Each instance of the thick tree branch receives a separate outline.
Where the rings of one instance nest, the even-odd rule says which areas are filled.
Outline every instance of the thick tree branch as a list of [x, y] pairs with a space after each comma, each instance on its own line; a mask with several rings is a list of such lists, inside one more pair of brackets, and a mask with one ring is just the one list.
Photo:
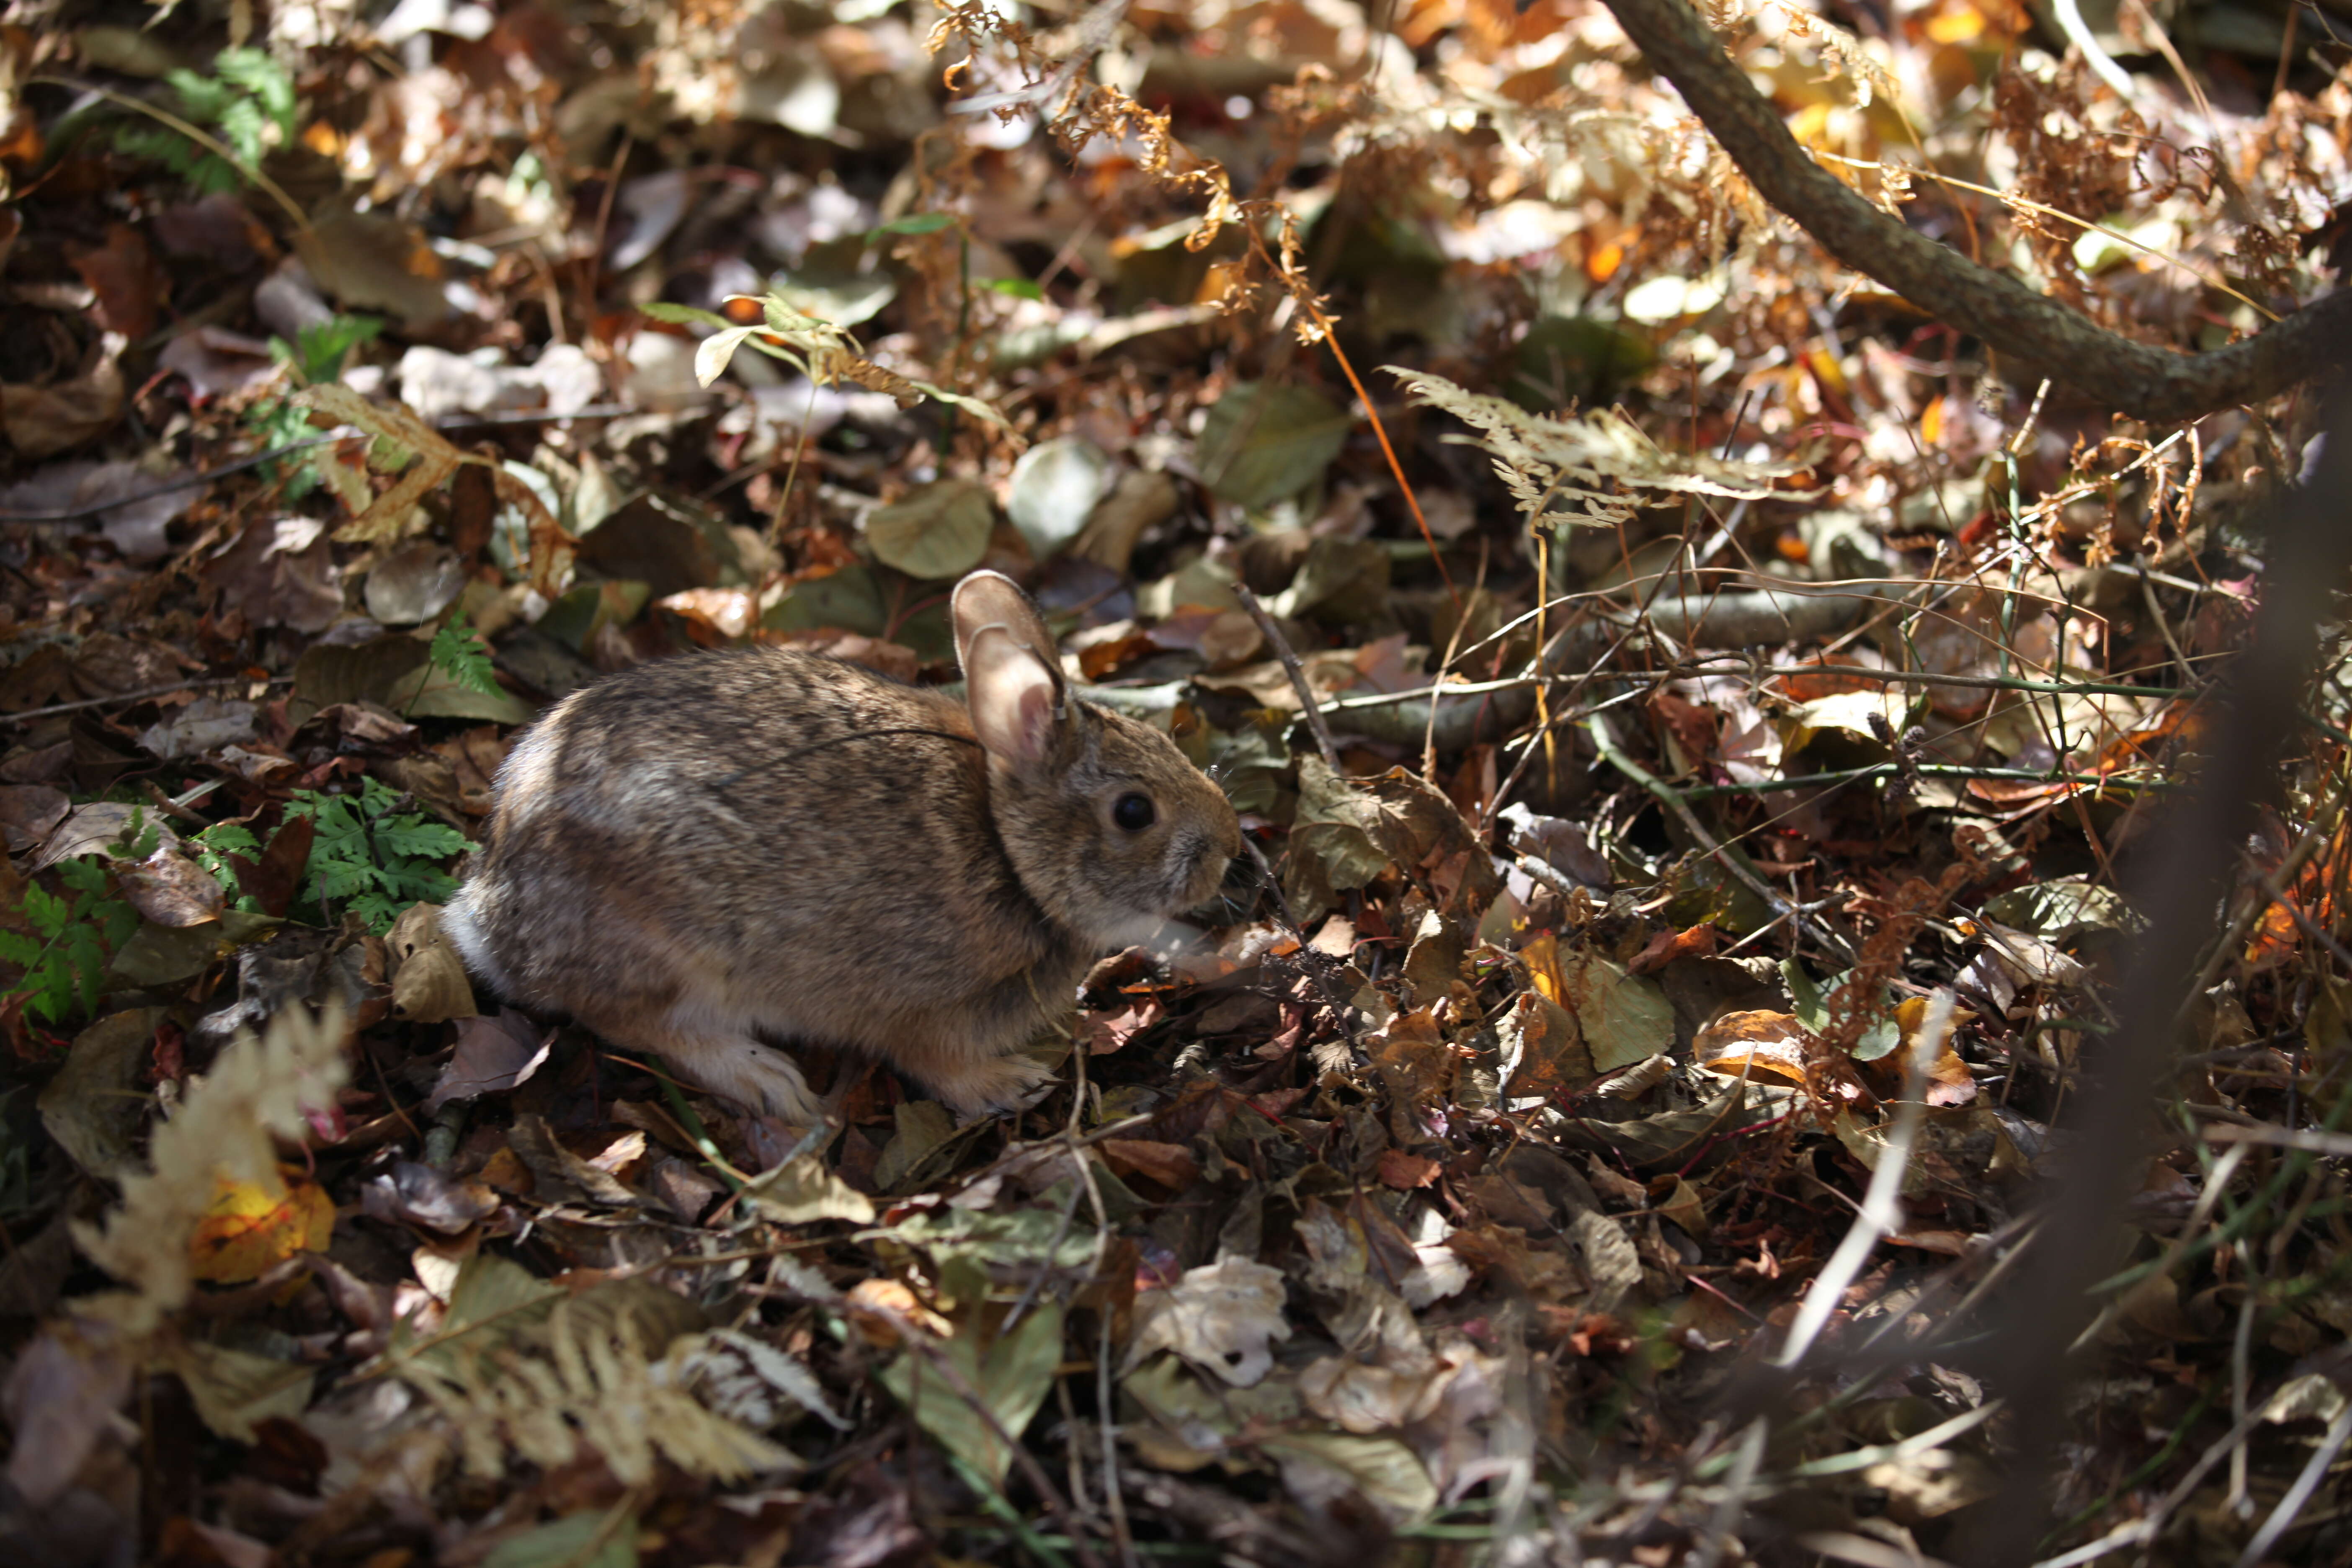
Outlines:
[[2352, 290], [2341, 289], [2246, 340], [2210, 353], [2186, 354], [2123, 339], [2006, 275], [1988, 269], [1880, 211], [1803, 153], [1774, 108], [1753, 86], [1685, 0], [1604, 0], [1626, 32], [1769, 203], [1798, 224], [1832, 255], [1946, 323], [1979, 338], [2032, 375], [2045, 375], [2106, 405], [2152, 423], [2189, 419], [2228, 405], [2265, 400], [2324, 369], [2352, 361]]

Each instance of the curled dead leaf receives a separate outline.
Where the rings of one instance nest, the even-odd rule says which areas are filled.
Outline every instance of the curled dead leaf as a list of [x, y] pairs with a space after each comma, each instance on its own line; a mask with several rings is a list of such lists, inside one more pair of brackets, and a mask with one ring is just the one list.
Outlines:
[[178, 852], [174, 845], [160, 845], [145, 861], [121, 870], [118, 878], [125, 898], [147, 921], [168, 928], [183, 929], [218, 920], [226, 903], [222, 885], [210, 874]]
[[418, 903], [403, 912], [385, 941], [392, 969], [392, 1005], [394, 1016], [410, 1022], [433, 1023], [475, 1017], [478, 1012], [470, 980], [458, 955], [443, 939], [439, 927], [440, 906]]
[[1696, 1032], [1691, 1055], [1698, 1067], [1713, 1072], [1802, 1088], [1806, 1081], [1802, 1027], [1792, 1015], [1767, 1010], [1728, 1012]]

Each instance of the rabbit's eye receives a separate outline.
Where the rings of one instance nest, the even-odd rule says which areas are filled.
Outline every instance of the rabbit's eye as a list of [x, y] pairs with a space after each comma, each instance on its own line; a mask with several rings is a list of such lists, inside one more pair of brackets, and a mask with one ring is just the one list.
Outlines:
[[1126, 831], [1138, 832], [1151, 826], [1156, 818], [1156, 809], [1151, 800], [1146, 795], [1137, 793], [1129, 793], [1120, 796], [1113, 805], [1112, 814], [1115, 823]]

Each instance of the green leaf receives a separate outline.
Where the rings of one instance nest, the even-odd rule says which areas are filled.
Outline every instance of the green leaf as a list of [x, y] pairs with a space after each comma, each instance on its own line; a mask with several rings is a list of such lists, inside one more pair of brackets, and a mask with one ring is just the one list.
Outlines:
[[640, 1561], [636, 1544], [637, 1521], [634, 1514], [614, 1515], [590, 1509], [504, 1539], [482, 1561], [483, 1568], [636, 1568]]
[[110, 900], [99, 904], [95, 912], [105, 946], [109, 949], [120, 948], [140, 928], [142, 921], [137, 910], [125, 900]]
[[933, 212], [909, 215], [884, 223], [868, 231], [866, 237], [869, 241], [891, 235], [917, 236], [935, 233], [950, 226], [958, 221], [953, 214]]
[[1301, 492], [1318, 480], [1346, 445], [1351, 424], [1348, 414], [1318, 392], [1301, 385], [1244, 383], [1234, 385], [1210, 409], [1196, 448], [1197, 469], [1213, 494], [1237, 505], [1256, 510]]
[[404, 862], [387, 872], [390, 882], [388, 889], [395, 895], [403, 905], [415, 901], [446, 902], [457, 891], [456, 879], [436, 867], [416, 862]]
[[1780, 969], [1791, 999], [1793, 1015], [1803, 1027], [1817, 1035], [1826, 1032], [1829, 1022], [1824, 994], [1794, 959], [1785, 959], [1780, 962]]
[[737, 324], [713, 311], [667, 301], [652, 301], [637, 306], [640, 312], [656, 321], [677, 325], [705, 325], [722, 330], [731, 329]]
[[319, 860], [314, 850], [306, 897], [317, 900], [330, 901], [352, 897], [371, 886], [377, 877], [375, 868], [367, 862], [344, 859]]
[[0, 960], [22, 968], [31, 968], [47, 952], [47, 943], [17, 932], [0, 931]]
[[866, 541], [877, 561], [917, 579], [938, 580], [959, 577], [977, 564], [985, 553], [995, 521], [994, 507], [985, 486], [971, 480], [949, 479], [920, 485], [898, 500], [874, 510], [866, 516]]
[[461, 832], [442, 823], [428, 822], [414, 815], [380, 818], [373, 828], [375, 846], [379, 855], [444, 858], [464, 851], [468, 842]]
[[114, 859], [125, 861], [142, 861], [153, 854], [161, 840], [161, 824], [151, 824], [146, 819], [143, 806], [133, 805], [131, 813], [121, 835], [107, 846], [107, 853]]
[[1856, 1061], [1870, 1061], [1878, 1059], [1894, 1052], [1902, 1043], [1901, 1029], [1897, 1020], [1890, 1011], [1873, 1023], [1859, 1037], [1850, 1054]]
[[248, 167], [258, 165], [266, 152], [265, 140], [268, 121], [259, 105], [249, 99], [238, 98], [226, 102], [219, 114], [217, 127], [220, 136]]
[[436, 631], [429, 646], [428, 656], [433, 665], [447, 672], [459, 685], [484, 695], [498, 696], [505, 695], [496, 678], [490, 653], [478, 632], [467, 624], [462, 611], [454, 616]]
[[264, 50], [249, 47], [234, 47], [222, 50], [215, 58], [215, 69], [221, 79], [244, 89], [289, 139], [295, 134], [298, 101], [292, 79], [287, 68]]
[[235, 823], [220, 823], [207, 828], [196, 836], [197, 841], [217, 852], [250, 855], [258, 852], [261, 847], [257, 838], [245, 825]]
[[[1062, 1308], [1058, 1301], [1045, 1300], [1007, 1333], [1000, 1334], [983, 1355], [977, 1349], [978, 1324], [968, 1323], [938, 1348], [1005, 1432], [1017, 1441], [1050, 1391], [1062, 1347]], [[1011, 1463], [1011, 1453], [965, 1397], [953, 1389], [930, 1360], [910, 1351], [880, 1373], [880, 1382], [948, 1451], [1001, 1487]]]
[[376, 337], [386, 323], [380, 318], [358, 315], [339, 315], [300, 329], [291, 358], [303, 380], [311, 383], [331, 382], [340, 378], [348, 354], [357, 346]]
[[184, 68], [165, 72], [165, 79], [180, 97], [188, 119], [203, 122], [216, 121], [236, 95], [228, 83]]
[[369, 892], [352, 899], [347, 906], [348, 911], [357, 915], [367, 923], [370, 929], [379, 934], [387, 931], [402, 911], [418, 900], [400, 900], [382, 893]]
[[97, 931], [87, 926], [79, 926], [67, 933], [61, 945], [76, 984], [71, 993], [82, 1013], [94, 1012], [104, 991], [104, 973], [107, 953]]
[[1041, 300], [1045, 298], [1044, 289], [1035, 282], [1027, 279], [1014, 278], [1001, 278], [989, 280], [985, 286], [999, 293], [1025, 300]]
[[837, 324], [825, 317], [795, 309], [787, 300], [777, 294], [772, 293], [764, 296], [732, 296], [760, 305], [766, 330], [776, 334], [798, 337], [813, 334], [821, 340], [841, 337]]
[[969, 413], [999, 426], [1010, 428], [1010, 423], [1000, 411], [984, 400], [942, 388], [933, 384], [909, 377], [908, 383], [931, 399]]

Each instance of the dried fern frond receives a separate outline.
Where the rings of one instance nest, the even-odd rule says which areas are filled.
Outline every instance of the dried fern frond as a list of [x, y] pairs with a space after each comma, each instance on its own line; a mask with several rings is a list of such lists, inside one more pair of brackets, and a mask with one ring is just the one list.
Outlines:
[[1866, 50], [1860, 37], [1789, 0], [1756, 0], [1745, 6], [1741, 0], [1703, 0], [1702, 14], [1710, 28], [1719, 34], [1730, 34], [1745, 9], [1774, 17], [1788, 36], [1812, 42], [1830, 78], [1842, 79], [1852, 84], [1857, 106], [1867, 108], [1875, 96], [1900, 109], [1900, 89], [1892, 73]]
[[259, 1040], [244, 1033], [221, 1052], [210, 1072], [190, 1083], [178, 1113], [156, 1130], [150, 1147], [151, 1173], [124, 1179], [122, 1205], [98, 1227], [74, 1222], [74, 1240], [90, 1259], [134, 1290], [77, 1303], [77, 1310], [105, 1315], [133, 1335], [151, 1334], [192, 1292], [191, 1244], [222, 1179], [283, 1195], [271, 1136], [299, 1141], [309, 1111], [328, 1109], [348, 1073], [341, 1048], [347, 1033], [340, 1006], [332, 1004], [315, 1016], [298, 1005], [280, 1010]]
[[1563, 417], [1532, 414], [1502, 398], [1473, 394], [1440, 376], [1390, 365], [1415, 404], [1438, 407], [1482, 432], [1475, 442], [1493, 456], [1496, 471], [1533, 526], [1584, 525], [1612, 526], [1631, 520], [1638, 510], [1664, 493], [1696, 493], [1754, 500], [1767, 495], [1802, 496], [1817, 492], [1780, 490], [1779, 484], [1811, 467], [1807, 455], [1781, 462], [1737, 460], [1665, 452], [1619, 409]]
[[[1553, 100], [1529, 106], [1494, 97], [1464, 97], [1483, 110], [1507, 158], [1529, 170], [1547, 199], [1565, 206], [1594, 195], [1610, 204], [1624, 223], [1657, 229], [1661, 247], [1679, 242], [1709, 256], [1734, 243], [1744, 257], [1777, 230], [1775, 217], [1722, 149], [1696, 120], [1669, 121], [1620, 110], [1571, 107]], [[1649, 215], [1660, 205], [1671, 212], [1674, 221], [1660, 226]]]
[[734, 1416], [771, 1426], [800, 1406], [840, 1426], [812, 1373], [785, 1353], [740, 1334], [678, 1332], [685, 1303], [643, 1280], [618, 1279], [572, 1297], [506, 1260], [485, 1258], [468, 1264], [437, 1331], [420, 1336], [404, 1329], [383, 1358], [387, 1367], [420, 1392], [448, 1422], [469, 1473], [488, 1480], [504, 1476], [509, 1453], [544, 1468], [567, 1464], [585, 1449], [599, 1455], [617, 1478], [633, 1486], [650, 1479], [658, 1458], [698, 1476], [725, 1481], [799, 1467], [795, 1457]]

